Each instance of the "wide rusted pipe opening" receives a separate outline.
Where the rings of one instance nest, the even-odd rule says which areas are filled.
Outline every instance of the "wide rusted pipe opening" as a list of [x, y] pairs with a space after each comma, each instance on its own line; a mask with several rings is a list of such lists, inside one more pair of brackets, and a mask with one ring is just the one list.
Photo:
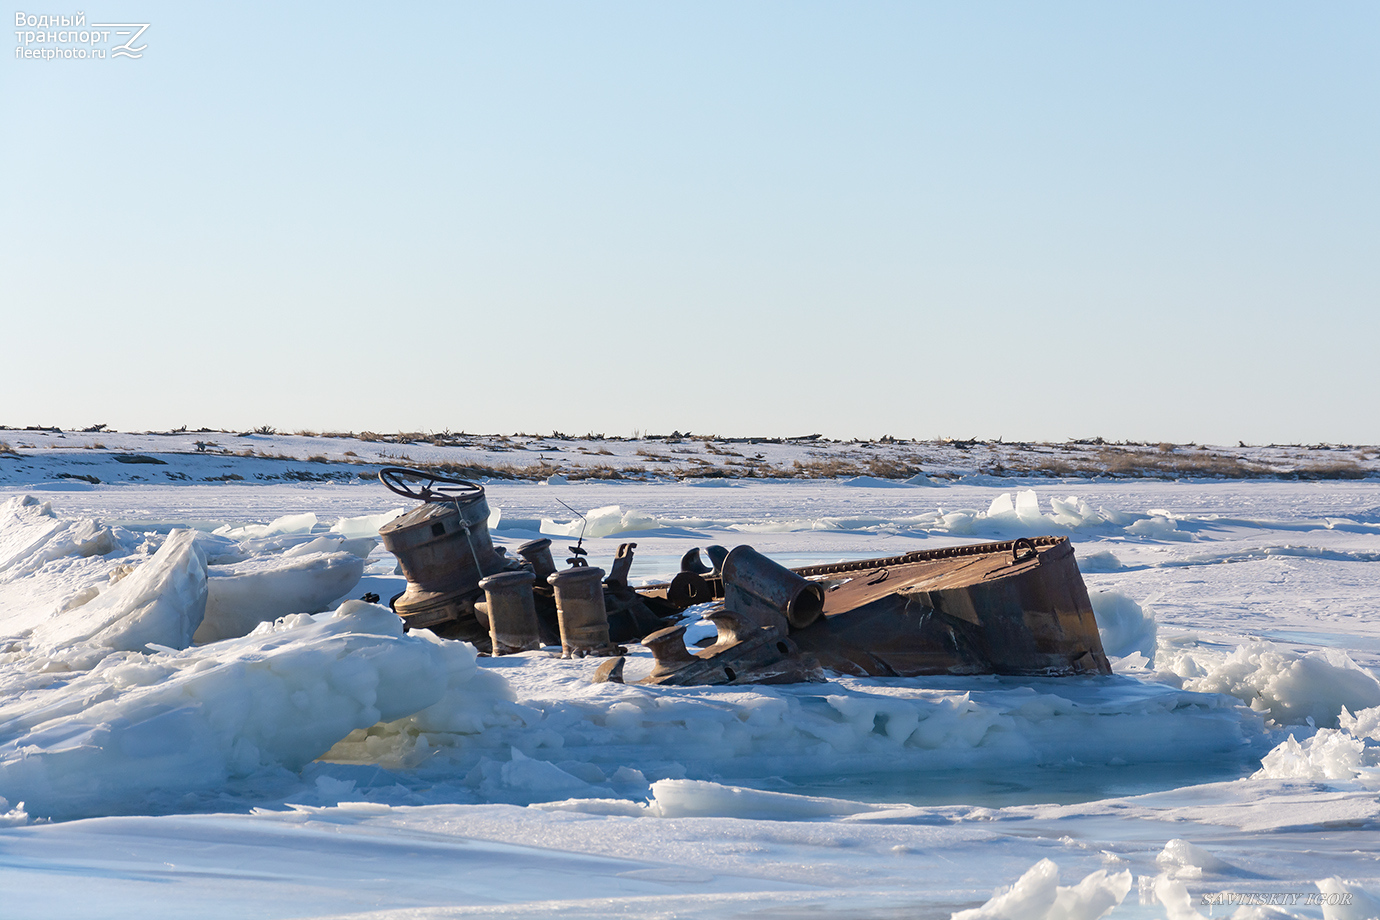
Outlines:
[[787, 628], [803, 628], [816, 620], [823, 613], [824, 593], [822, 586], [806, 579], [759, 553], [750, 546], [742, 545], [733, 549], [725, 559], [722, 570], [725, 606], [756, 626], [774, 626], [783, 630]]

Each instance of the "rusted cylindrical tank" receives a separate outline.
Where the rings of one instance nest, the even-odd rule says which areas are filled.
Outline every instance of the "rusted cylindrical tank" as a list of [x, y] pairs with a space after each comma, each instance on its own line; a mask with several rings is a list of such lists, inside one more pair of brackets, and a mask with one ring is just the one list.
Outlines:
[[504, 568], [504, 561], [495, 553], [487, 524], [489, 509], [481, 486], [470, 484], [472, 489], [444, 500], [429, 500], [380, 528], [383, 545], [398, 558], [400, 567], [408, 583], [406, 591], [393, 604], [395, 610], [411, 628], [429, 627], [473, 616], [473, 601], [479, 596], [479, 580]]
[[489, 622], [492, 654], [496, 656], [541, 648], [541, 643], [532, 587], [535, 575], [524, 570], [498, 573], [482, 579], [478, 585], [486, 592], [486, 600], [481, 603], [480, 612], [486, 614]]
[[747, 622], [759, 626], [776, 626], [784, 633], [789, 628], [804, 628], [823, 614], [824, 592], [820, 585], [804, 578], [745, 545], [741, 545], [729, 552], [722, 566], [725, 608], [738, 614]]
[[605, 572], [597, 567], [581, 566], [555, 572], [547, 580], [554, 590], [561, 636], [563, 657], [617, 654], [617, 647], [611, 643], [602, 580]]
[[557, 571], [551, 551], [551, 540], [547, 538], [540, 538], [520, 544], [516, 549], [518, 555], [531, 565], [536, 579], [540, 583], [547, 583], [549, 577]]

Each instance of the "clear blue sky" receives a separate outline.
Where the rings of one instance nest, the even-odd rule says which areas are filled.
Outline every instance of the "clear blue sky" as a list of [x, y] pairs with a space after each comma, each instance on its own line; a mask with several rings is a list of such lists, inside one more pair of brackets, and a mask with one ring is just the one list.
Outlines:
[[116, 1], [85, 9], [88, 21], [149, 22], [143, 59], [35, 61], [0, 54], [0, 425], [324, 429], [708, 433], [855, 436], [1376, 443], [1380, 364], [1380, 5], [1373, 3], [801, 3], [167, 4]]

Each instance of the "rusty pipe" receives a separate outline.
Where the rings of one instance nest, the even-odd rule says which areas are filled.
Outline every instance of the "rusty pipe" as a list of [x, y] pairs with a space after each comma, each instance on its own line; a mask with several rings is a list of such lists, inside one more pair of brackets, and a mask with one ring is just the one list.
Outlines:
[[808, 580], [762, 555], [749, 546], [741, 545], [732, 550], [723, 562], [724, 603], [727, 609], [736, 613], [751, 625], [777, 627], [784, 634], [788, 628], [804, 628], [823, 614], [824, 590], [819, 584]]
[[496, 656], [537, 649], [541, 647], [538, 623], [532, 588], [535, 576], [526, 571], [511, 571], [488, 576], [478, 583], [485, 592], [486, 600], [475, 605], [486, 615], [489, 624], [492, 654]]
[[603, 569], [583, 565], [556, 572], [546, 579], [554, 590], [564, 658], [618, 654], [617, 649], [610, 641], [608, 619], [603, 590]]
[[536, 579], [543, 583], [548, 582], [550, 576], [557, 571], [551, 551], [551, 540], [543, 537], [520, 544], [516, 549], [517, 554], [531, 565]]

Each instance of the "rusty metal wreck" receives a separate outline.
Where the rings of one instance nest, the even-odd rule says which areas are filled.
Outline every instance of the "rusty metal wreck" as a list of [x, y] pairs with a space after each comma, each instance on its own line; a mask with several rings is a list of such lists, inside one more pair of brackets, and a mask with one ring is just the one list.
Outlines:
[[[409, 586], [390, 603], [408, 628], [430, 628], [442, 636], [470, 641], [485, 654], [503, 655], [560, 644], [562, 657], [607, 656], [593, 680], [623, 681], [625, 644], [640, 640], [656, 657], [652, 672], [638, 683], [660, 685], [711, 685], [824, 681], [827, 673], [883, 677], [992, 674], [1038, 676], [1111, 674], [1091, 604], [1068, 538], [1049, 536], [951, 547], [829, 565], [787, 569], [748, 546], [707, 548], [713, 566], [703, 564], [698, 548], [683, 556], [680, 573], [668, 583], [634, 588], [627, 583], [636, 543], [621, 544], [608, 574], [588, 564], [582, 546], [573, 546], [567, 569], [557, 570], [546, 538], [517, 546], [518, 559], [493, 546], [487, 525], [489, 512], [482, 486], [421, 471], [389, 467], [379, 477], [391, 490], [423, 503], [380, 529], [385, 546], [396, 555]], [[695, 604], [718, 631], [713, 644], [692, 650], [684, 642], [685, 625], [677, 622]]]

